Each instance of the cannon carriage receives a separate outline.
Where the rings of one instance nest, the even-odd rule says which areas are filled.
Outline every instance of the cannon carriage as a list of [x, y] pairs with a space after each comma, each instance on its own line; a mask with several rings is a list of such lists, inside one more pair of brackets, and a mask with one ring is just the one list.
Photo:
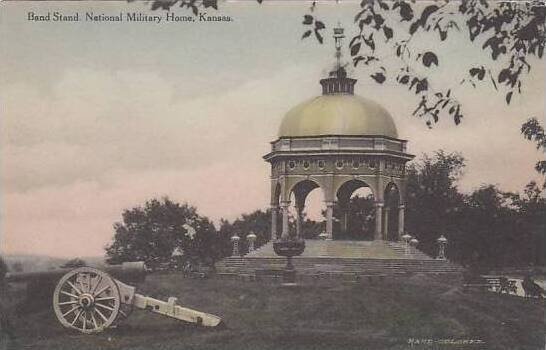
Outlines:
[[[177, 305], [177, 298], [172, 297], [165, 301], [159, 300], [136, 293], [136, 287], [123, 283], [119, 278], [125, 281], [140, 282], [145, 279], [146, 269], [142, 262], [108, 266], [103, 270], [91, 267], [82, 267], [74, 269], [61, 269], [43, 272], [6, 274], [6, 282], [24, 282], [30, 284], [27, 288], [27, 298], [32, 297], [38, 287], [51, 296], [53, 309], [58, 320], [64, 327], [76, 330], [87, 334], [98, 333], [117, 324], [124, 319], [128, 317], [134, 308], [145, 310], [179, 320], [207, 327], [216, 327], [222, 322], [220, 317]], [[50, 291], [51, 284], [55, 287]]]

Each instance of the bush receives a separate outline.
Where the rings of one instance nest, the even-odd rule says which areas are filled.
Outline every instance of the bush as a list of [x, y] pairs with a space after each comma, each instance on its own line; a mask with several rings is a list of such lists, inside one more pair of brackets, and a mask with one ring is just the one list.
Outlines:
[[0, 257], [0, 287], [3, 287], [5, 283], [4, 278], [5, 280], [5, 276], [8, 270], [7, 264], [5, 262], [1, 256]]

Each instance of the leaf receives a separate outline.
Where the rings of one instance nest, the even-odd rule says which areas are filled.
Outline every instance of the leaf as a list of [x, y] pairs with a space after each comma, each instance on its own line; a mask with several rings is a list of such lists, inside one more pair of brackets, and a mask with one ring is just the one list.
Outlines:
[[399, 83], [404, 84], [404, 85], [408, 83], [409, 81], [409, 75], [405, 75], [403, 76], [399, 79]]
[[307, 30], [307, 31], [303, 33], [305, 34], [303, 34], [301, 39], [302, 39], [306, 38], [310, 36], [312, 32], [312, 30]]
[[404, 2], [401, 2], [400, 5], [400, 15], [402, 18], [401, 22], [402, 21], [408, 21], [412, 19], [414, 15], [411, 7], [408, 3]]
[[510, 104], [513, 92], [511, 91], [507, 93], [506, 96], [506, 101], [508, 105]]
[[438, 6], [434, 5], [430, 5], [424, 9], [421, 15], [420, 22], [424, 25], [428, 19], [428, 18], [432, 13], [436, 12], [439, 8]]
[[454, 121], [456, 125], [460, 124], [461, 120], [462, 116], [463, 117], [460, 113], [460, 105], [457, 105], [456, 111], [454, 117]]
[[456, 125], [459, 125], [461, 121], [462, 116], [458, 114], [457, 113], [454, 117], [454, 121]]
[[204, 8], [212, 7], [213, 8], [217, 10], [218, 8], [217, 4], [217, 0], [203, 0], [203, 4]]
[[432, 52], [428, 51], [423, 54], [423, 59], [422, 57], [423, 63], [426, 67], [430, 67], [432, 63], [433, 65], [434, 63], [437, 67], [438, 65], [438, 59], [436, 55]]
[[421, 93], [419, 92], [424, 91], [428, 90], [428, 82], [426, 78], [425, 78], [421, 80], [416, 84], [416, 94]]
[[161, 8], [161, 1], [154, 1], [151, 6], [151, 10], [155, 10], [159, 8], [160, 6]]
[[357, 13], [357, 14], [354, 19], [354, 22], [357, 22], [362, 16], [366, 11], [366, 9], [365, 9], [361, 11]]
[[498, 91], [498, 88], [496, 83], [490, 71], [489, 70], [489, 75], [492, 83], [496, 91]]
[[314, 31], [316, 39], [318, 40], [321, 45], [323, 42], [323, 38], [321, 34], [320, 34], [318, 30], [315, 29]]
[[373, 16], [372, 15], [368, 15], [366, 18], [361, 21], [362, 22], [365, 24], [370, 24], [373, 18]]
[[409, 89], [411, 90], [415, 84], [417, 84], [419, 81], [419, 79], [415, 77], [414, 77], [411, 82]]
[[381, 9], [385, 10], [389, 10], [389, 9], [388, 5], [384, 2], [382, 1], [378, 1], [379, 5], [380, 5]]
[[373, 52], [375, 49], [375, 43], [373, 39], [373, 33], [366, 39], [364, 39], [365, 44], [370, 47], [370, 48]]
[[384, 22], [384, 18], [380, 15], [379, 14], [375, 14], [374, 17], [373, 17], [376, 24], [376, 26], [381, 26]]
[[385, 25], [384, 27], [383, 25], [383, 31], [387, 40], [387, 41], [393, 37], [393, 30], [389, 27]]
[[506, 68], [502, 70], [501, 71], [498, 76], [498, 82], [501, 83], [509, 79], [510, 77], [510, 70], [507, 68]]
[[309, 25], [313, 23], [313, 16], [309, 15], [304, 15], [304, 17], [303, 24], [305, 25]]
[[377, 72], [374, 74], [370, 76], [378, 83], [382, 84], [385, 80], [386, 78], [382, 72]]
[[192, 4], [191, 8], [194, 15], [197, 16], [198, 14], [198, 10], [197, 6], [193, 5]]
[[325, 27], [324, 23], [320, 21], [315, 21], [315, 27], [317, 30], [324, 29]]
[[418, 21], [413, 22], [410, 27], [409, 32], [412, 36], [415, 33], [421, 24], [420, 20], [416, 20]]
[[356, 67], [360, 61], [364, 60], [365, 58], [362, 56], [358, 56], [354, 58], [353, 61], [353, 65]]
[[471, 68], [469, 71], [470, 75], [473, 77], [479, 73], [480, 69], [480, 68], [473, 67], [475, 68]]
[[361, 45], [360, 41], [359, 43], [357, 43], [350, 48], [351, 57], [352, 56], [353, 56], [357, 55], [360, 50]]

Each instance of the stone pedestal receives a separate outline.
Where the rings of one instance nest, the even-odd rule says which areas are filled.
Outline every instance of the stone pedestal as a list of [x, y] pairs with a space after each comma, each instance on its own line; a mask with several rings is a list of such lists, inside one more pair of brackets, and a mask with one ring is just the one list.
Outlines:
[[239, 245], [240, 237], [236, 235], [235, 235], [231, 237], [231, 241], [233, 245], [232, 256], [240, 256]]

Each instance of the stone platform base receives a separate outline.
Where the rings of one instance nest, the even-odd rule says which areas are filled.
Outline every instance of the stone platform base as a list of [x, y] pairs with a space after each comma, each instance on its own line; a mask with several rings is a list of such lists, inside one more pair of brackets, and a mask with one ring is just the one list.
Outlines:
[[[293, 258], [293, 262], [298, 274], [321, 276], [358, 276], [366, 277], [376, 275], [405, 275], [415, 273], [459, 273], [463, 271], [462, 267], [447, 261], [437, 260], [430, 257], [417, 249], [413, 249], [410, 254], [405, 254], [404, 243], [380, 241], [335, 241], [307, 240], [305, 252], [300, 256]], [[237, 274], [253, 276], [264, 276], [273, 275], [283, 270], [287, 260], [274, 254], [271, 241], [255, 251], [242, 257], [229, 257], [217, 263], [217, 272], [227, 274]]]

